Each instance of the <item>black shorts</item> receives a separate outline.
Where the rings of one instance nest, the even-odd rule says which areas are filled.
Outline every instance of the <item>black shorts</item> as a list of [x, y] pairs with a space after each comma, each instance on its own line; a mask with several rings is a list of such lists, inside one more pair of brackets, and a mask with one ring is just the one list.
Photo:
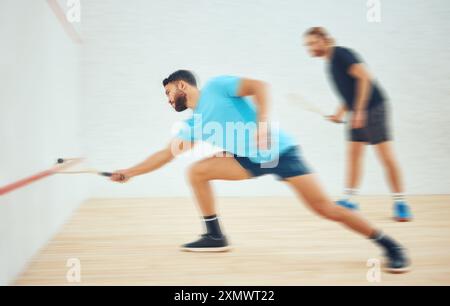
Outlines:
[[392, 140], [389, 124], [387, 107], [386, 103], [381, 103], [367, 111], [367, 119], [365, 128], [353, 129], [351, 127], [351, 122], [349, 122], [350, 127], [349, 130], [349, 141], [356, 142], [365, 142], [374, 145], [387, 141]]
[[272, 174], [276, 176], [280, 180], [285, 180], [286, 178], [303, 175], [311, 173], [311, 172], [307, 166], [301, 158], [298, 146], [292, 146], [280, 155], [278, 159], [272, 162], [266, 163], [257, 163], [253, 162], [247, 157], [243, 157], [234, 155], [234, 157], [244, 169], [245, 169], [254, 177], [256, 177], [268, 174]]

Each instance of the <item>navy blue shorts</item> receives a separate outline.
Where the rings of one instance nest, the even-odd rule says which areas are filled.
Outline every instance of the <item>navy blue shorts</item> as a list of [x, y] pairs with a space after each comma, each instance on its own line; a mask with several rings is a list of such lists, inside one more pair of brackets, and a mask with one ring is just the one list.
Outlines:
[[372, 145], [376, 145], [388, 141], [392, 140], [392, 137], [390, 131], [387, 106], [384, 102], [378, 105], [367, 111], [367, 122], [365, 128], [354, 129], [350, 128], [349, 133], [349, 141], [354, 142], [362, 142], [369, 143]]
[[234, 155], [234, 157], [244, 169], [245, 169], [254, 177], [256, 177], [268, 174], [272, 174], [276, 176], [280, 180], [284, 180], [287, 178], [309, 174], [312, 173], [311, 172], [305, 163], [301, 159], [298, 146], [292, 146], [279, 156], [279, 159], [276, 161], [268, 163], [257, 163], [253, 162], [247, 157], [243, 157]]

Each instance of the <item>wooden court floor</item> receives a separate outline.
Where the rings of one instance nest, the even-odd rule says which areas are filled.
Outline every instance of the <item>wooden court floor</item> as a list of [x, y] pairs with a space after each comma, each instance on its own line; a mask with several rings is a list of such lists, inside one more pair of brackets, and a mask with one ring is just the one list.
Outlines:
[[[93, 199], [84, 203], [61, 230], [33, 259], [14, 284], [19, 285], [334, 285], [450, 285], [450, 196], [415, 196], [408, 199], [414, 210], [415, 221], [408, 223], [396, 223], [391, 220], [391, 202], [389, 197], [360, 197], [361, 214], [403, 243], [408, 249], [413, 262], [413, 269], [409, 274], [394, 275], [381, 273], [379, 278], [366, 279], [369, 270], [377, 267], [367, 266], [367, 260], [381, 258], [379, 250], [368, 241], [334, 223], [321, 219], [310, 212], [295, 197], [257, 198], [219, 198], [218, 203], [225, 231], [234, 247], [232, 252], [225, 253], [203, 254], [180, 252], [177, 247], [181, 244], [196, 239], [203, 229], [194, 200], [187, 198], [100, 199]], [[81, 281], [77, 283], [67, 282], [68, 260], [74, 258], [79, 261]]]

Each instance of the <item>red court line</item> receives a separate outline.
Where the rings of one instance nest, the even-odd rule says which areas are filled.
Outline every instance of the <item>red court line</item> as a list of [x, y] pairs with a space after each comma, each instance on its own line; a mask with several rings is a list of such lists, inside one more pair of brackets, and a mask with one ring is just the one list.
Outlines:
[[74, 161], [69, 161], [63, 164], [56, 165], [51, 168], [37, 173], [25, 178], [2, 187], [0, 187], [0, 196], [4, 196], [3, 195], [25, 186], [49, 176], [54, 174], [68, 167], [72, 166], [81, 160], [72, 160]]
[[47, 0], [47, 2], [62, 26], [64, 30], [74, 43], [81, 44], [82, 40], [80, 36], [71, 23], [67, 20], [66, 15], [64, 11], [56, 0]]

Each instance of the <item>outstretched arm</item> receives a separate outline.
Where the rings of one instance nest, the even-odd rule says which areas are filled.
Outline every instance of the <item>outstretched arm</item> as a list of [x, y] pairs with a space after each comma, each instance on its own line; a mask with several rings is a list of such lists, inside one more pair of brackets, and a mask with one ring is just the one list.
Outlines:
[[169, 145], [165, 148], [153, 154], [146, 159], [142, 162], [130, 168], [116, 171], [111, 177], [111, 181], [122, 182], [127, 182], [130, 178], [151, 172], [160, 168], [174, 159], [178, 155], [189, 150], [194, 146], [194, 142], [185, 141], [178, 138], [174, 138]]

